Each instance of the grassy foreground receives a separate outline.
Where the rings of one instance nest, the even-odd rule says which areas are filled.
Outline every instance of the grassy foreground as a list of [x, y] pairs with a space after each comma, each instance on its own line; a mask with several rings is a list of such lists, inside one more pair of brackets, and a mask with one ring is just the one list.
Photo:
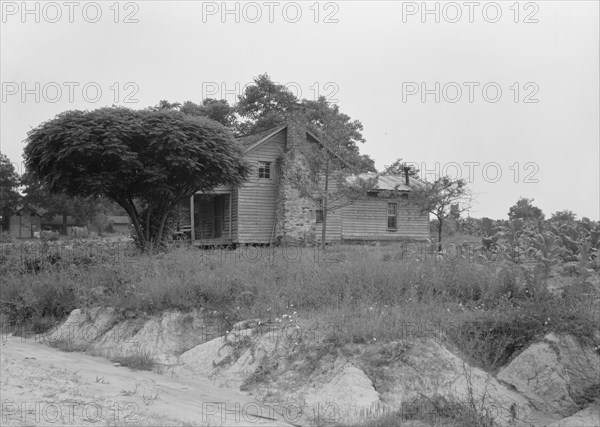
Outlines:
[[561, 294], [553, 294], [546, 288], [546, 277], [534, 268], [526, 269], [503, 261], [483, 262], [467, 257], [433, 256], [415, 250], [407, 251], [406, 245], [376, 246], [345, 245], [323, 252], [315, 248], [247, 248], [204, 251], [192, 248], [176, 248], [165, 254], [143, 255], [96, 250], [92, 256], [79, 249], [57, 254], [47, 253], [31, 261], [14, 251], [4, 249], [0, 291], [0, 313], [3, 328], [20, 327], [32, 332], [42, 332], [63, 319], [75, 308], [104, 305], [139, 315], [151, 314], [166, 309], [186, 310], [201, 307], [220, 312], [227, 325], [247, 318], [279, 319], [287, 315], [313, 319], [326, 327], [328, 341], [338, 344], [398, 341], [421, 337], [443, 340], [463, 354], [470, 362], [492, 372], [508, 362], [513, 355], [537, 337], [552, 331], [567, 332], [585, 340], [594, 340], [595, 326], [600, 323], [599, 298], [597, 290], [582, 282], [569, 287]]

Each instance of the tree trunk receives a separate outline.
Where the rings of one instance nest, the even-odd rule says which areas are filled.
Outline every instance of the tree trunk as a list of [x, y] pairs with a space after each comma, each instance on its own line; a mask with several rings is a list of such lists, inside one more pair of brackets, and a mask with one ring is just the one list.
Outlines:
[[442, 234], [443, 220], [440, 218], [438, 218], [438, 252], [442, 252]]
[[67, 214], [63, 212], [62, 217], [61, 235], [66, 235], [67, 233]]
[[163, 208], [163, 213], [162, 211], [161, 216], [160, 225], [156, 236], [155, 243], [155, 247], [159, 247], [162, 241], [162, 239], [164, 227], [170, 211], [170, 206], [167, 206]]
[[132, 203], [125, 202], [121, 200], [115, 199], [120, 206], [126, 211], [131, 220], [139, 242], [139, 248], [144, 252], [148, 250], [148, 243], [145, 237], [137, 216], [135, 209]]
[[152, 211], [151, 206], [148, 206], [147, 215], [146, 215], [145, 234], [145, 240], [149, 242], [150, 240], [150, 225], [151, 209]]

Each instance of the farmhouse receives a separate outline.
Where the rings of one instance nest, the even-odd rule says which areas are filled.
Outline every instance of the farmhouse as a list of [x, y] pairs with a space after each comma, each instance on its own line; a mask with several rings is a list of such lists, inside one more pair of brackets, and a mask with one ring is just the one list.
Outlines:
[[25, 206], [19, 206], [13, 214], [11, 215], [9, 225], [9, 232], [12, 237], [17, 238], [30, 238], [39, 237], [39, 232], [41, 231], [42, 223], [42, 218], [35, 208]]
[[[285, 242], [301, 243], [320, 241], [323, 214], [322, 207], [313, 200], [301, 197], [290, 181], [290, 163], [299, 161], [305, 151], [315, 145], [323, 146], [323, 139], [307, 129], [305, 122], [296, 118], [281, 126], [256, 134], [236, 139], [244, 148], [246, 161], [253, 167], [248, 180], [239, 186], [221, 186], [208, 193], [198, 193], [182, 204], [179, 232], [188, 234], [197, 245], [227, 244], [269, 244]], [[429, 219], [411, 201], [410, 194], [415, 187], [422, 184], [405, 176], [380, 176], [375, 186], [366, 198], [348, 201], [342, 208], [327, 212], [326, 241], [355, 240], [426, 240], [429, 236]]]

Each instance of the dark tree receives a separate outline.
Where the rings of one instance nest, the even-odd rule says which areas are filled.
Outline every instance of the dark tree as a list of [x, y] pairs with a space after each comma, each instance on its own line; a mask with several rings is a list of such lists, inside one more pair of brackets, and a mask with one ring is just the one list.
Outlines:
[[178, 103], [171, 103], [163, 99], [157, 106], [152, 108], [154, 110], [175, 110], [180, 111], [188, 115], [199, 117], [205, 117], [220, 123], [229, 128], [233, 128], [237, 125], [234, 107], [230, 106], [227, 100], [218, 100], [210, 98], [205, 98], [201, 105], [188, 100], [182, 104]]
[[576, 214], [570, 210], [565, 210], [561, 211], [557, 211], [551, 215], [551, 220], [553, 221], [557, 220], [564, 221], [575, 221], [576, 219]]
[[508, 214], [510, 221], [518, 218], [525, 219], [544, 220], [544, 215], [541, 209], [532, 205], [534, 199], [520, 198], [514, 206], [510, 207]]
[[237, 135], [246, 135], [260, 132], [284, 124], [290, 113], [294, 110], [300, 108], [305, 116], [309, 129], [328, 137], [331, 143], [329, 148], [336, 151], [348, 164], [358, 167], [362, 171], [375, 171], [374, 162], [368, 155], [361, 155], [357, 144], [366, 142], [361, 132], [364, 128], [360, 122], [341, 112], [338, 106], [328, 103], [324, 96], [314, 101], [304, 99], [300, 100], [289, 90], [284, 86], [274, 82], [265, 74], [254, 78], [254, 84], [248, 86], [243, 94], [239, 97], [239, 101], [236, 107], [237, 113], [240, 117], [236, 131]]
[[256, 133], [275, 127], [284, 123], [286, 119], [287, 112], [297, 104], [298, 100], [294, 94], [283, 85], [273, 82], [267, 73], [254, 78], [254, 84], [247, 86], [243, 94], [239, 97], [239, 101], [236, 107], [236, 111], [243, 119], [238, 125], [237, 133], [244, 135]]
[[421, 188], [417, 187], [413, 194], [413, 198], [421, 207], [424, 212], [428, 212], [432, 214], [437, 218], [438, 236], [438, 241], [437, 243], [438, 251], [442, 251], [442, 231], [444, 222], [447, 218], [458, 216], [463, 212], [469, 209], [471, 193], [463, 179], [455, 179], [445, 176], [437, 179], [433, 182], [425, 182], [425, 186]]
[[163, 241], [165, 224], [182, 198], [188, 198], [197, 191], [209, 191], [221, 184], [243, 182], [249, 170], [242, 159], [242, 154], [231, 133], [220, 124], [208, 119], [190, 116], [170, 109], [151, 109], [138, 111], [117, 107], [87, 111], [68, 111], [28, 132], [25, 160], [28, 170], [54, 193], [62, 192], [70, 196], [105, 196], [114, 201], [126, 211], [132, 221], [139, 246], [145, 250], [160, 245]]
[[87, 224], [94, 216], [97, 203], [94, 197], [86, 197], [70, 196], [62, 192], [54, 192], [50, 191], [49, 186], [31, 173], [25, 173], [22, 179], [25, 194], [23, 198], [23, 203], [41, 209], [44, 218], [49, 221], [59, 215], [62, 219], [61, 234], [67, 234], [67, 217], [71, 216], [77, 220], [80, 224]]
[[5, 154], [0, 153], [0, 229], [8, 229], [9, 218], [15, 210], [20, 201], [21, 197], [18, 191], [21, 184], [20, 178], [13, 165]]

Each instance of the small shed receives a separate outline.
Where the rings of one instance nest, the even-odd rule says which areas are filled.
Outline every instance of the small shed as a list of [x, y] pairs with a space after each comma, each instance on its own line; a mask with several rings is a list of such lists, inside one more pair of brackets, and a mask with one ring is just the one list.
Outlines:
[[41, 229], [42, 216], [34, 209], [26, 206], [21, 206], [11, 215], [9, 225], [9, 233], [16, 238], [32, 238], [39, 237], [39, 233]]
[[108, 219], [111, 225], [114, 232], [121, 234], [129, 234], [131, 229], [130, 224], [130, 220], [128, 216], [108, 216]]

